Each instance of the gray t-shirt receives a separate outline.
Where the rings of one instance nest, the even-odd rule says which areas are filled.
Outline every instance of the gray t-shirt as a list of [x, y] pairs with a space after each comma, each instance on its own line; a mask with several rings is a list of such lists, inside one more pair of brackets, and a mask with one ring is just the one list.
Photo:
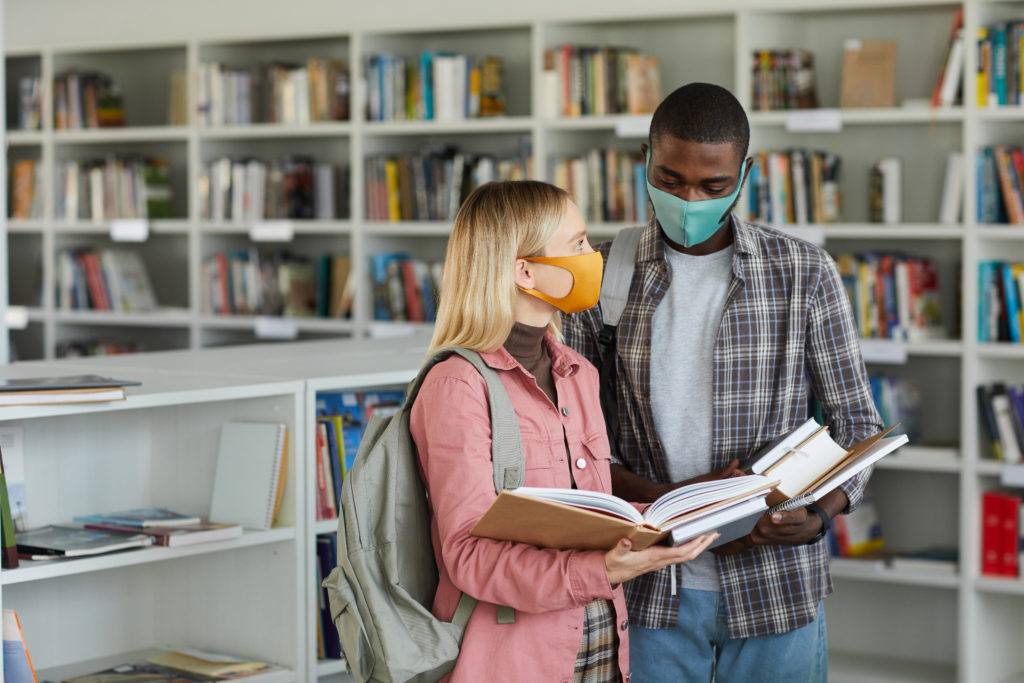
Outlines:
[[[655, 427], [667, 461], [669, 473], [673, 481], [682, 481], [711, 471], [713, 439], [713, 366], [714, 348], [732, 277], [733, 245], [709, 255], [697, 256], [680, 253], [666, 245], [665, 252], [671, 274], [671, 285], [653, 315], [651, 353], [651, 402]], [[695, 560], [679, 565], [682, 588], [719, 591], [720, 587], [714, 554], [706, 552]]]

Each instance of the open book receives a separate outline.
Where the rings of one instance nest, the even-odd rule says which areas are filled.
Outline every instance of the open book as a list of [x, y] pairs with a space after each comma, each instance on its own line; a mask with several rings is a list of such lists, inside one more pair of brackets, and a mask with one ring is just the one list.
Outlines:
[[835, 443], [828, 434], [828, 427], [820, 425], [812, 418], [800, 426], [765, 446], [741, 464], [741, 468], [751, 473], [764, 475], [779, 482], [767, 496], [767, 503], [775, 509], [794, 509], [816, 501], [886, 455], [909, 442], [906, 435], [887, 436], [897, 425], [857, 443], [847, 450]]
[[523, 487], [502, 492], [469, 533], [475, 536], [521, 542], [542, 547], [565, 549], [611, 549], [623, 537], [629, 537], [636, 550], [664, 541], [677, 546], [706, 532], [718, 531], [722, 534], [715, 545], [746, 535], [766, 509], [765, 496], [777, 482], [765, 476], [751, 475], [682, 486], [664, 495], [640, 513], [633, 505], [613, 495], [589, 490]]

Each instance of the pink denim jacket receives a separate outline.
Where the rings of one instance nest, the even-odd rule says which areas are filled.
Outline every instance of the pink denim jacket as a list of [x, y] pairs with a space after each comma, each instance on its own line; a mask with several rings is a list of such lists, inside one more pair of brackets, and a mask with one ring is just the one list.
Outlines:
[[[411, 430], [432, 507], [432, 537], [440, 578], [432, 612], [439, 618], [450, 621], [462, 591], [479, 599], [466, 630], [458, 662], [448, 679], [451, 683], [470, 682], [571, 681], [581, 640], [585, 605], [598, 598], [614, 600], [619, 641], [618, 662], [624, 680], [628, 680], [627, 616], [622, 588], [609, 585], [602, 551], [563, 551], [474, 537], [468, 532], [496, 497], [490, 457], [490, 422], [484, 380], [467, 361], [455, 356], [435, 366], [426, 377], [411, 413]], [[554, 406], [533, 378], [504, 348], [482, 354], [485, 363], [497, 371], [514, 406], [522, 435], [526, 467], [524, 486], [571, 487], [569, 467], [579, 488], [610, 492], [610, 452], [599, 400], [597, 370], [581, 356], [548, 334], [543, 339], [549, 350], [559, 406]], [[515, 609], [515, 624], [498, 624], [496, 608], [500, 604]]]

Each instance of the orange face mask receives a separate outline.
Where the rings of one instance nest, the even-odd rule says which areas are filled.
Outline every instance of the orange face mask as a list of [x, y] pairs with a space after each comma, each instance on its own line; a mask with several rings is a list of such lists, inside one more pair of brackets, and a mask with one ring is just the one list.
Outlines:
[[603, 267], [603, 259], [599, 251], [595, 251], [588, 254], [563, 257], [523, 257], [527, 261], [555, 266], [569, 271], [573, 278], [573, 284], [568, 294], [562, 297], [552, 297], [536, 289], [519, 288], [524, 292], [540, 299], [554, 306], [563, 312], [569, 314], [579, 312], [593, 307], [599, 301]]

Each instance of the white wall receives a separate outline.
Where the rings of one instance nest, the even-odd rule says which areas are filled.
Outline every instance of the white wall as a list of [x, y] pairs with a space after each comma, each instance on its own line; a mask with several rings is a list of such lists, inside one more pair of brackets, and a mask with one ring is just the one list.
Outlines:
[[[711, 14], [727, 12], [739, 5], [746, 7], [772, 7], [775, 0], [6, 0], [4, 29], [7, 51], [44, 47], [85, 47], [132, 43], [177, 42], [193, 38], [205, 39], [310, 33], [333, 34], [358, 29], [383, 30], [467, 26], [563, 19], [573, 21], [689, 12]], [[789, 0], [787, 6], [803, 5], [810, 8], [829, 6], [861, 7], [892, 4], [892, 0]], [[934, 0], [901, 0], [900, 4], [934, 4]]]

